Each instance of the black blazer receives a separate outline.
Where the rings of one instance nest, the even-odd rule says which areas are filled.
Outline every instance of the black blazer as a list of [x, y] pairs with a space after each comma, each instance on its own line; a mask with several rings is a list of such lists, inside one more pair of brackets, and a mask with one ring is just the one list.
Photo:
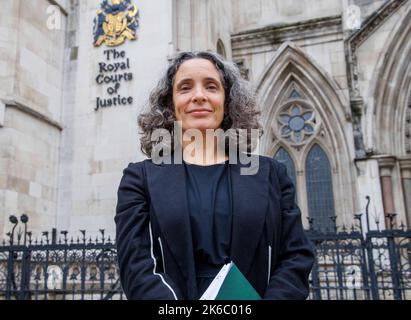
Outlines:
[[[117, 253], [122, 287], [128, 299], [196, 299], [198, 295], [197, 291], [192, 239], [186, 196], [184, 166], [176, 164], [166, 164], [156, 165], [150, 159], [137, 163], [131, 164], [126, 168], [118, 190], [118, 202], [115, 216]], [[266, 299], [306, 299], [309, 291], [308, 277], [314, 261], [313, 246], [306, 237], [302, 227], [300, 210], [294, 203], [294, 186], [287, 176], [285, 166], [268, 157], [259, 156], [259, 169], [256, 175], [240, 175], [240, 168], [245, 166], [241, 164], [230, 164], [233, 199], [233, 220], [231, 258], [261, 296]]]

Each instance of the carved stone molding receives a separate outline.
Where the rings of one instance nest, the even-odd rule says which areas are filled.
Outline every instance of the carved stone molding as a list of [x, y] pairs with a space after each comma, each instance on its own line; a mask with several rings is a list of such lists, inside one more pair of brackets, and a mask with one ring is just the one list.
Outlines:
[[358, 62], [356, 54], [356, 51], [361, 44], [377, 29], [401, 6], [407, 2], [407, 0], [389, 0], [375, 12], [365, 20], [361, 28], [355, 32], [347, 39], [345, 44], [346, 48], [346, 53], [348, 62], [347, 65], [348, 70], [347, 75], [351, 99], [357, 99], [360, 95], [358, 83]]
[[54, 120], [48, 115], [27, 105], [22, 102], [18, 101], [15, 99], [7, 99], [9, 98], [3, 100], [6, 107], [7, 108], [14, 108], [41, 121], [58, 130], [61, 131], [63, 130], [63, 125], [59, 122]]
[[378, 162], [380, 170], [380, 177], [391, 177], [392, 175], [392, 170], [394, 167], [396, 162], [396, 158], [391, 156], [386, 156], [382, 157], [378, 157]]
[[401, 177], [404, 179], [411, 179], [411, 158], [409, 158], [400, 160], [399, 161], [401, 172]]
[[410, 100], [408, 103], [408, 107], [406, 111], [405, 128], [404, 132], [405, 138], [404, 136], [405, 146], [405, 151], [407, 154], [411, 154], [411, 94], [410, 96]]
[[399, 7], [407, 2], [407, 0], [392, 0], [388, 1], [369, 17], [365, 20], [363, 24], [361, 29], [352, 34], [348, 40], [350, 42], [351, 48], [354, 52], [358, 48], [360, 44], [368, 38], [376, 29], [396, 11]]
[[367, 122], [370, 121], [371, 126], [367, 127], [367, 136], [375, 135], [373, 143], [379, 153], [395, 155], [401, 158], [410, 154], [410, 123], [411, 115], [409, 105], [409, 98], [411, 91], [411, 61], [409, 58], [411, 54], [411, 1], [407, 1], [407, 5], [402, 9], [402, 14], [391, 33], [389, 43], [386, 45], [376, 66], [369, 92], [372, 103], [368, 104], [370, 112], [367, 116]]
[[300, 39], [304, 39], [333, 34], [342, 34], [342, 19], [341, 14], [337, 16], [334, 16], [316, 19], [312, 19], [296, 23], [271, 25], [266, 27], [249, 30], [237, 33], [232, 35], [232, 47], [233, 51], [249, 48], [275, 44], [280, 44], [286, 41], [295, 41]]

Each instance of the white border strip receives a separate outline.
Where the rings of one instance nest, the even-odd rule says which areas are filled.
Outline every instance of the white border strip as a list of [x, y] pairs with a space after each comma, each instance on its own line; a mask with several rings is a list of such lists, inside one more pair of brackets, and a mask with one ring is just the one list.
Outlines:
[[153, 239], [151, 225], [151, 221], [149, 221], [150, 242], [151, 246], [151, 256], [153, 260], [154, 264], [153, 273], [154, 275], [158, 275], [161, 279], [162, 282], [170, 289], [174, 296], [175, 300], [179, 300], [178, 299], [174, 291], [168, 283], [164, 280], [163, 276], [155, 271], [156, 269], [156, 260], [154, 256], [153, 249]]
[[268, 281], [267, 279], [268, 284], [270, 283], [270, 279], [271, 267], [271, 253], [272, 249], [270, 245], [268, 247]]
[[162, 256], [163, 268], [165, 274], [166, 274], [165, 261], [164, 257], [163, 248], [162, 244], [161, 239], [159, 236], [158, 239], [160, 246]]

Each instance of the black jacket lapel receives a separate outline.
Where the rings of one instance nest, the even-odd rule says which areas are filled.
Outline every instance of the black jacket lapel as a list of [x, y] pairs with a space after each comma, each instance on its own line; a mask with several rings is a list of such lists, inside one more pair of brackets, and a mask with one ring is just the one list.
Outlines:
[[231, 248], [231, 257], [234, 262], [246, 276], [250, 268], [260, 239], [263, 231], [267, 211], [268, 199], [268, 166], [266, 161], [260, 161], [259, 165], [259, 169], [256, 175], [241, 175], [241, 164], [231, 165], [231, 176], [233, 199], [233, 224]]
[[164, 164], [158, 165], [151, 163], [147, 163], [147, 177], [152, 206], [162, 233], [164, 237], [164, 241], [168, 246], [181, 270], [183, 276], [191, 288], [188, 288], [191, 294], [195, 294], [196, 287], [194, 261], [191, 228], [188, 211], [186, 193], [186, 187], [184, 165]]

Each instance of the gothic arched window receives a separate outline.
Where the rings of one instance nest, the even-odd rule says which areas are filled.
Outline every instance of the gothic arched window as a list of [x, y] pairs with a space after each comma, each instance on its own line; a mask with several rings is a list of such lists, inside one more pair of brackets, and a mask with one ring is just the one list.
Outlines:
[[327, 231], [333, 231], [336, 223], [330, 218], [335, 216], [333, 191], [331, 171], [330, 163], [326, 154], [319, 145], [315, 144], [311, 149], [307, 157], [305, 165], [306, 171], [307, 196], [308, 202], [308, 213], [310, 218], [313, 218], [313, 227], [318, 230]]
[[[295, 189], [296, 190], [297, 190], [296, 177], [296, 173], [294, 163], [291, 157], [287, 151], [283, 148], [280, 148], [277, 152], [274, 157], [274, 159], [281, 163], [285, 165], [287, 170], [287, 174], [291, 179], [294, 185]], [[296, 197], [295, 201], [298, 198]]]

